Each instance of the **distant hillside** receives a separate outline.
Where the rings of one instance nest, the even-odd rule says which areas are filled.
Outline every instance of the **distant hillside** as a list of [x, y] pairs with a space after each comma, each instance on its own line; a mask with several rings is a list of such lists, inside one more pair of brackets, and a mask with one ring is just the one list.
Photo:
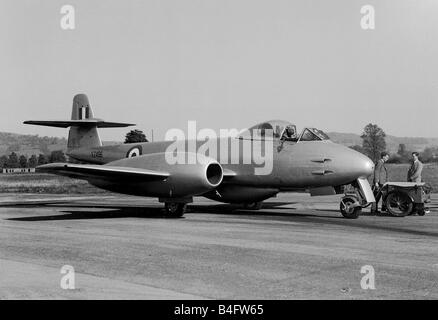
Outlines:
[[[56, 137], [41, 137], [37, 135], [26, 135], [11, 133], [0, 132], [0, 156], [4, 155], [8, 155], [12, 152], [29, 156], [33, 154], [37, 155], [41, 153], [48, 154], [52, 151], [57, 150], [61, 150], [65, 151], [67, 147], [67, 139]], [[397, 137], [388, 135], [386, 138], [387, 148], [390, 153], [396, 153], [398, 149], [399, 144], [404, 143], [408, 150], [422, 151], [426, 147], [438, 147], [438, 138], [406, 137]], [[328, 134], [333, 141], [348, 146], [363, 144], [359, 134], [331, 132]], [[122, 143], [115, 141], [104, 141], [103, 144], [108, 145]]]
[[51, 137], [41, 137], [37, 135], [26, 135], [10, 133], [0, 132], [0, 155], [8, 155], [12, 152], [16, 152], [17, 154], [31, 156], [29, 155], [35, 154], [37, 155], [41, 153], [47, 154], [55, 150], [65, 150], [67, 145], [67, 141], [65, 138]]
[[[12, 152], [16, 152], [17, 154], [30, 156], [33, 154], [48, 154], [55, 150], [61, 150], [65, 151], [67, 147], [67, 138], [51, 137], [46, 137], [48, 136], [41, 137], [37, 135], [25, 135], [12, 133], [0, 132], [0, 156], [4, 155], [8, 155]], [[119, 143], [121, 142], [106, 141], [102, 143], [106, 145]]]
[[[399, 144], [406, 144], [407, 150], [418, 151], [422, 151], [426, 147], [438, 147], [438, 138], [409, 137], [397, 137], [388, 135], [386, 136], [387, 150], [391, 153], [396, 153], [398, 149]], [[362, 145], [362, 140], [358, 134], [346, 133], [331, 132], [327, 133], [332, 140], [333, 141], [347, 146], [358, 145]]]

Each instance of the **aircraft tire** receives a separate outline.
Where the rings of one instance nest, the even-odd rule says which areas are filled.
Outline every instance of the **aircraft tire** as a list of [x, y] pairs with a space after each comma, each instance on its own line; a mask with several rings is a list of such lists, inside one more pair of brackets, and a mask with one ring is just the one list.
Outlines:
[[340, 211], [344, 218], [351, 219], [357, 219], [360, 215], [362, 211], [362, 207], [361, 206], [351, 207], [349, 206], [355, 203], [356, 201], [354, 198], [346, 197], [344, 198], [343, 198], [340, 204]]
[[244, 209], [251, 210], [260, 210], [262, 206], [262, 201], [258, 201], [260, 202], [246, 203], [244, 203]]
[[167, 202], [169, 203], [165, 203], [165, 206], [166, 216], [175, 218], [182, 217], [186, 211], [187, 205], [186, 203], [173, 203]]

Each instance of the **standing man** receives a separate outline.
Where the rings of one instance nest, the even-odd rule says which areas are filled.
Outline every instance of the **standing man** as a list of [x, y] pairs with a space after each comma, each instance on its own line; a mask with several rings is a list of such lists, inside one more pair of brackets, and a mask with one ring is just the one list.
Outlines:
[[[376, 202], [372, 204], [371, 211], [373, 213], [378, 213], [378, 203], [381, 197], [381, 193], [379, 192], [383, 185], [387, 182], [388, 178], [387, 169], [385, 165], [389, 158], [389, 154], [386, 152], [382, 152], [380, 160], [376, 164], [374, 172], [373, 183], [374, 194]], [[382, 211], [386, 210], [385, 204], [382, 202]]]
[[422, 179], [421, 180], [421, 175], [423, 167], [423, 165], [418, 158], [420, 153], [416, 152], [412, 152], [412, 155], [413, 161], [410, 168], [409, 167], [407, 178], [408, 182], [413, 182], [420, 183]]

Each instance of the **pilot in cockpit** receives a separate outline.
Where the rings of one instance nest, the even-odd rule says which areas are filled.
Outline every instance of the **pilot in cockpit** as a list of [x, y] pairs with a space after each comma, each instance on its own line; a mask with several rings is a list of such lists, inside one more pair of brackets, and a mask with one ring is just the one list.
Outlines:
[[296, 131], [294, 126], [288, 125], [285, 129], [282, 135], [281, 140], [288, 141], [297, 141], [297, 136]]

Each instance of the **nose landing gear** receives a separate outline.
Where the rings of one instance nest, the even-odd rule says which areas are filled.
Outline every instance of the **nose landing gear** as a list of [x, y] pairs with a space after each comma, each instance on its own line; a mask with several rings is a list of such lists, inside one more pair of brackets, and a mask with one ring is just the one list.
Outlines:
[[351, 189], [346, 192], [340, 203], [340, 209], [341, 213], [345, 218], [352, 219], [356, 219], [361, 215], [362, 209], [366, 207], [375, 201], [374, 195], [368, 182], [365, 178], [359, 178], [351, 184]]
[[356, 195], [345, 195], [341, 200], [340, 205], [340, 209], [341, 213], [345, 218], [350, 219], [357, 219], [360, 215], [362, 211], [362, 206], [359, 201], [359, 200]]

